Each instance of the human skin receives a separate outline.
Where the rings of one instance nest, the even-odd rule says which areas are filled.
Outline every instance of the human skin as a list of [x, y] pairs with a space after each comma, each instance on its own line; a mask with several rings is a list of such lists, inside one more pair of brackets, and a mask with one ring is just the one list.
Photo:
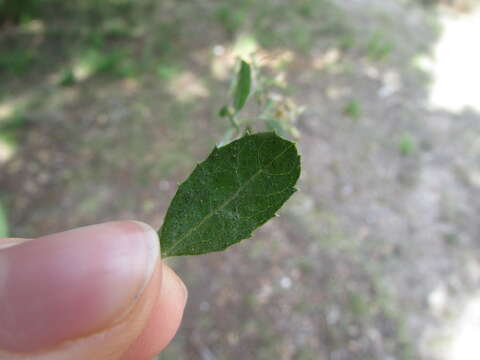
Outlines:
[[187, 291], [182, 281], [160, 258], [159, 242], [156, 232], [146, 224], [133, 221], [121, 221], [88, 226], [34, 239], [0, 239], [0, 359], [54, 360], [59, 359], [139, 360], [150, 359], [159, 353], [172, 339], [180, 324], [187, 298]]

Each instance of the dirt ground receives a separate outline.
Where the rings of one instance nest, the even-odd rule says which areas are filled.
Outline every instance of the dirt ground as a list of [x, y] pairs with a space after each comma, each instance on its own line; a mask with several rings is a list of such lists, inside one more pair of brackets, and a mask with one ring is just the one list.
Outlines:
[[[405, 1], [382, 0], [336, 1], [299, 1], [298, 9], [285, 1], [267, 1], [224, 12], [216, 1], [166, 2], [150, 11], [142, 32], [126, 40], [108, 37], [108, 44], [127, 45], [133, 59], [140, 51], [146, 68], [127, 75], [117, 63], [68, 87], [59, 85], [64, 64], [75, 64], [78, 55], [68, 36], [79, 43], [85, 40], [78, 24], [51, 23], [68, 31], [46, 35], [5, 29], [0, 44], [2, 54], [13, 41], [23, 41], [50, 56], [31, 65], [33, 70], [18, 75], [4, 72], [1, 87], [0, 117], [21, 119], [22, 125], [9, 156], [0, 156], [0, 191], [8, 210], [12, 233], [18, 236], [33, 236], [106, 220], [135, 218], [159, 226], [176, 186], [207, 153], [228, 126], [215, 116], [229, 84], [220, 67], [225, 53], [247, 33], [267, 55], [290, 54], [283, 71], [296, 102], [307, 108], [298, 120], [303, 170], [298, 192], [280, 214], [250, 239], [221, 253], [169, 261], [189, 286], [189, 303], [181, 331], [160, 359], [404, 360], [470, 360], [479, 357], [459, 357], [454, 351], [462, 314], [479, 294], [480, 276], [479, 215], [480, 207], [480, 113], [472, 108], [453, 112], [432, 107], [428, 100], [433, 79], [423, 65], [442, 34], [439, 19], [441, 11]], [[150, 29], [173, 41], [156, 43], [149, 38]], [[161, 57], [153, 75], [148, 66]], [[51, 54], [55, 47], [62, 49], [56, 57]], [[168, 26], [173, 13], [176, 28]], [[201, 14], [194, 22], [191, 13]]]

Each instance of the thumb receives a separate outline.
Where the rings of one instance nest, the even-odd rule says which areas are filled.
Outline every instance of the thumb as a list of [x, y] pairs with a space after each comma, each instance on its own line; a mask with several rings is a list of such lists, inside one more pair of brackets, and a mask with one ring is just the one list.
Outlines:
[[119, 359], [137, 339], [146, 326], [160, 290], [162, 275], [157, 234], [147, 224], [130, 222], [114, 222], [90, 226], [43, 237], [35, 240], [0, 242], [0, 359]]

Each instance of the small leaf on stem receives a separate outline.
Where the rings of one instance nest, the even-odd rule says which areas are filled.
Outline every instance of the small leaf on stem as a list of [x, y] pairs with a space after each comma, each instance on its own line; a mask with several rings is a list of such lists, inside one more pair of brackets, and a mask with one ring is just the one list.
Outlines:
[[233, 98], [233, 103], [234, 107], [237, 112], [243, 108], [250, 93], [251, 83], [251, 72], [250, 65], [246, 62], [242, 60], [241, 63], [240, 69], [237, 76], [237, 82]]

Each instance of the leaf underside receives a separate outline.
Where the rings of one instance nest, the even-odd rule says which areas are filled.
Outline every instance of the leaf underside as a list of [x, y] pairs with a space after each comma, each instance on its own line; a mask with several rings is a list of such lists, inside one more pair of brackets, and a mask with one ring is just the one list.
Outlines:
[[198, 255], [222, 250], [244, 239], [249, 238], [254, 230], [269, 220], [291, 195], [296, 191], [294, 187], [300, 174], [300, 159], [295, 144], [272, 133], [259, 133], [251, 135], [247, 135], [225, 146], [215, 149], [204, 162], [198, 164], [190, 176], [179, 187], [167, 212], [164, 223], [160, 231], [160, 239], [163, 258], [172, 256], [189, 255]]

